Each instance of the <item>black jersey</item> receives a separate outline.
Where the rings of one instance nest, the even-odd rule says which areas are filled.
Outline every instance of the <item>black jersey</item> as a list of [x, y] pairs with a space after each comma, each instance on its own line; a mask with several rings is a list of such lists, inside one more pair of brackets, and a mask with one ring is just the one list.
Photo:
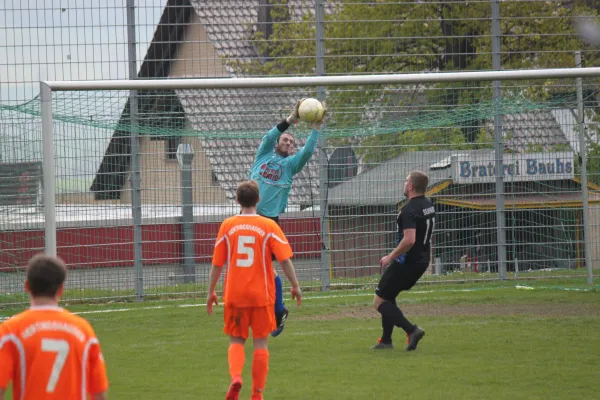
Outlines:
[[397, 236], [398, 242], [403, 238], [405, 229], [416, 229], [415, 238], [415, 242], [406, 255], [405, 263], [430, 263], [430, 244], [435, 222], [435, 210], [433, 204], [423, 195], [412, 198], [408, 201], [401, 210], [397, 217], [398, 232]]

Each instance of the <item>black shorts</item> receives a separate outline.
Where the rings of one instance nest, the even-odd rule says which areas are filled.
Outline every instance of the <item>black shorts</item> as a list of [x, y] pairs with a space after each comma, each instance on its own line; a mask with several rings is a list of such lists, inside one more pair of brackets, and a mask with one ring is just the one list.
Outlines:
[[381, 277], [376, 290], [376, 295], [388, 301], [394, 301], [400, 292], [404, 290], [410, 290], [425, 272], [429, 266], [429, 263], [407, 264], [400, 264], [394, 260], [385, 271]]

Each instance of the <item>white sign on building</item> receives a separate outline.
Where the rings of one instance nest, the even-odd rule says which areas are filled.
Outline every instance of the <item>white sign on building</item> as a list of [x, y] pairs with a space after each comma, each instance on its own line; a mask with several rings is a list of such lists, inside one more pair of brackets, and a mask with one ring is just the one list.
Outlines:
[[[554, 152], [552, 153], [534, 153], [504, 154], [503, 167], [505, 181], [540, 181], [574, 179], [574, 152]], [[496, 173], [494, 153], [485, 156], [460, 154], [451, 157], [452, 173], [452, 178], [455, 183], [480, 183], [495, 182]]]

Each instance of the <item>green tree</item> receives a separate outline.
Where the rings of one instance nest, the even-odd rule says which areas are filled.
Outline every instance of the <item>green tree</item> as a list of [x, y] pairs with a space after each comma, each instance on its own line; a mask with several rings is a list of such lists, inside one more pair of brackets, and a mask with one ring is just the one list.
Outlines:
[[593, 142], [588, 144], [587, 163], [587, 168], [588, 180], [596, 184], [596, 185], [600, 185], [600, 143]]
[[[409, 0], [377, 4], [364, 0], [340, 5], [332, 1], [327, 3], [334, 11], [326, 15], [325, 31], [325, 69], [328, 74], [376, 74], [408, 72], [471, 70], [492, 70], [491, 3], [460, 0], [441, 2], [417, 2]], [[573, 0], [562, 3], [552, 1], [500, 2], [501, 26], [501, 64], [503, 69], [571, 67], [575, 65], [573, 50], [584, 46], [574, 31], [572, 16], [598, 15], [597, 3], [591, 0], [581, 1]], [[396, 119], [419, 116], [424, 106], [434, 107], [442, 113], [462, 105], [476, 104], [492, 98], [491, 84], [482, 82], [461, 82], [409, 87], [402, 91], [391, 91], [389, 96], [382, 86], [346, 87], [328, 92], [327, 102], [332, 110], [344, 110], [335, 114], [335, 126], [341, 130], [351, 131], [366, 124], [376, 124], [386, 109], [396, 110]], [[315, 73], [315, 27], [313, 15], [306, 15], [302, 21], [288, 20], [294, 14], [287, 0], [271, 0], [273, 21], [287, 21], [274, 24], [268, 35], [261, 29], [253, 38], [261, 57], [249, 62], [230, 60], [236, 69], [250, 75], [311, 75]], [[440, 135], [441, 129], [431, 129], [429, 133], [399, 129], [396, 133], [387, 131], [388, 138], [368, 137], [362, 141], [366, 148], [377, 148], [380, 143], [398, 144], [395, 150], [385, 150], [386, 158], [408, 149], [401, 144], [410, 142], [417, 148], [433, 143], [450, 145], [457, 140]], [[548, 79], [545, 86], [538, 82], [528, 84], [524, 81], [503, 83], [503, 95], [523, 95], [533, 100], [546, 101], [551, 94], [546, 88], [559, 83]], [[481, 132], [482, 121], [474, 117], [454, 127], [464, 136], [463, 144], [476, 143], [487, 134]], [[598, 52], [583, 52], [584, 63], [591, 66], [598, 63]]]

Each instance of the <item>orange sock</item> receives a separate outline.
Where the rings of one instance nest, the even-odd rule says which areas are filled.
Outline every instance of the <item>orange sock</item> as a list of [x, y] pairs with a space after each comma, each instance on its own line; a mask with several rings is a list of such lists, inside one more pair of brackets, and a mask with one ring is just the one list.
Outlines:
[[268, 349], [255, 349], [254, 351], [252, 369], [252, 395], [262, 395], [265, 387], [268, 373], [269, 355]]
[[229, 371], [232, 379], [237, 376], [241, 376], [245, 361], [245, 354], [244, 345], [237, 343], [229, 345], [228, 352]]

